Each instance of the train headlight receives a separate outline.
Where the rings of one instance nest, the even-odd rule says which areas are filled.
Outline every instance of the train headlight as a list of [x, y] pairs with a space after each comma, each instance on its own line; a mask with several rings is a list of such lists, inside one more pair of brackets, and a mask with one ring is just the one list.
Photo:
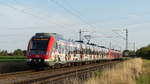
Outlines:
[[27, 59], [27, 62], [31, 62], [33, 60], [31, 59]]

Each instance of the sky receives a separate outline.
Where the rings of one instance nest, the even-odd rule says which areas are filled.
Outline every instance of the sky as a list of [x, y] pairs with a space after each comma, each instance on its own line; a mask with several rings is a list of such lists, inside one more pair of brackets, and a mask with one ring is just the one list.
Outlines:
[[79, 39], [78, 34], [79, 30], [81, 29], [87, 32], [83, 32], [83, 35], [88, 35], [89, 33], [92, 37], [91, 42], [92, 42], [109, 47], [110, 41], [112, 45], [112, 48], [121, 49], [125, 49], [125, 40], [122, 38], [125, 37], [125, 33], [124, 29], [128, 28], [129, 34], [129, 49], [134, 49], [133, 43], [134, 44], [135, 42], [136, 49], [150, 44], [150, 39], [148, 39], [150, 34], [150, 0], [0, 0], [0, 50], [7, 50], [11, 52], [12, 51], [19, 48], [20, 49], [26, 50], [28, 43], [28, 42], [33, 35], [38, 32], [55, 32], [61, 34], [68, 39], [72, 39], [76, 40]]

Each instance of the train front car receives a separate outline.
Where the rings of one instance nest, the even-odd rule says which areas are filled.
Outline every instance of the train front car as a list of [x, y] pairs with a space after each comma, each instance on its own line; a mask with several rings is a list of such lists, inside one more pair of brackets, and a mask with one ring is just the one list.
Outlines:
[[49, 67], [49, 62], [52, 61], [51, 57], [51, 53], [54, 45], [55, 43], [55, 37], [49, 33], [36, 33], [36, 35], [32, 37], [30, 41], [29, 42], [27, 52], [27, 63], [31, 66], [42, 66], [46, 65], [46, 66], [48, 65]]

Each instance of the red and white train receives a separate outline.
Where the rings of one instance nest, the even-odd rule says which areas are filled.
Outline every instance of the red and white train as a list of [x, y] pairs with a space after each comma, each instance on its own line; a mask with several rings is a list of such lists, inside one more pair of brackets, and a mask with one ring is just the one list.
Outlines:
[[31, 65], [44, 65], [53, 66], [56, 64], [74, 63], [94, 61], [99, 60], [97, 61], [104, 60], [110, 60], [122, 58], [122, 54], [120, 51], [114, 50], [110, 50], [110, 49], [95, 45], [83, 43], [84, 42], [80, 42], [65, 40], [61, 35], [54, 33], [36, 33], [31, 39], [29, 42], [27, 52], [27, 62]]

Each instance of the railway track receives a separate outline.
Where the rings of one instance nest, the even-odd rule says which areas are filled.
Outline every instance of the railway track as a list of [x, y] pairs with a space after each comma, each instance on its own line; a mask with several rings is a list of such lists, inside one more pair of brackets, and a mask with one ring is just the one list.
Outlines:
[[40, 71], [32, 71], [34, 70], [28, 71], [20, 72], [5, 74], [0, 75], [0, 84], [48, 84], [52, 82], [53, 81], [55, 81], [63, 79], [68, 77], [75, 76], [79, 74], [81, 74], [93, 71], [101, 68], [105, 66], [109, 66], [120, 62], [121, 61], [112, 61], [114, 62], [99, 63], [91, 64], [87, 65], [77, 66], [65, 68], [55, 69]]

